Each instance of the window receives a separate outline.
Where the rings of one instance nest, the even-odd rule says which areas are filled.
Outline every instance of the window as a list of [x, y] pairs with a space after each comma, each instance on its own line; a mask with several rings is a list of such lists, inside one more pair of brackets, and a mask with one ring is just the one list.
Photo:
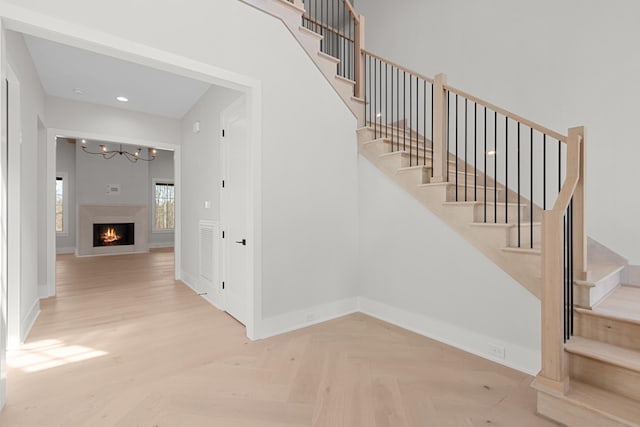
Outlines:
[[174, 191], [174, 183], [169, 183], [155, 182], [154, 187], [154, 230], [161, 231], [174, 229], [174, 210], [175, 206]]
[[67, 185], [68, 181], [66, 173], [58, 173], [56, 176], [55, 199], [55, 229], [58, 234], [68, 234], [68, 218], [67, 197], [68, 199], [67, 190]]

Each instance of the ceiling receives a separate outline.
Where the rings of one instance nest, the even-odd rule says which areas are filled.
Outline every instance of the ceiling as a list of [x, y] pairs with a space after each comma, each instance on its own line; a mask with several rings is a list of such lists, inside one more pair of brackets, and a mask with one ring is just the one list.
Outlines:
[[[177, 119], [182, 118], [208, 89], [210, 84], [103, 55], [57, 43], [25, 34], [24, 38], [45, 92], [52, 96], [136, 111]], [[116, 100], [116, 96], [126, 96], [130, 102], [123, 103]]]

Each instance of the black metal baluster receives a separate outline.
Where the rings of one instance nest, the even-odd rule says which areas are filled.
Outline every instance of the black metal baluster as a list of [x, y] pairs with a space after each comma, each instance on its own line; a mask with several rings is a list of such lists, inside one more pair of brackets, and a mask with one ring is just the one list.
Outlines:
[[497, 153], [498, 155], [497, 144], [498, 140], [497, 135], [498, 130], [497, 125], [497, 112], [494, 112], [494, 223], [497, 223], [497, 174], [498, 158]]
[[380, 76], [379, 81], [379, 103], [378, 110], [376, 116], [376, 117], [380, 119], [380, 135], [382, 138], [382, 61], [380, 60], [378, 61], [379, 65], [379, 72]]
[[477, 201], [477, 103], [474, 102], [474, 201]]
[[487, 177], [488, 173], [487, 166], [487, 109], [488, 108], [484, 107], [483, 133], [484, 137], [483, 138], [483, 156], [484, 164], [483, 162], [484, 168], [484, 187], [483, 191], [484, 195], [483, 207], [484, 215], [483, 222], [486, 223], [487, 217], [486, 219], [487, 213]]
[[385, 62], [385, 101], [384, 105], [385, 115], [384, 120], [385, 118], [385, 137], [388, 137], [388, 87], [387, 89], [388, 81], [388, 63]]
[[568, 280], [567, 257], [568, 247], [567, 228], [568, 214], [566, 211], [563, 220], [563, 275], [564, 293], [563, 302], [564, 314], [563, 318], [564, 322], [564, 341], [566, 342], [568, 339], [568, 312], [567, 308], [568, 304]]
[[[377, 95], [376, 91], [377, 81], [377, 62], [378, 62], [377, 58], [374, 58], [373, 63], [374, 72], [373, 91], [373, 105], [372, 109], [377, 109]], [[377, 139], [377, 111], [373, 111], [374, 129], [374, 138]]]
[[446, 178], [446, 182], [449, 182], [449, 174], [450, 168], [449, 164], [450, 142], [450, 115], [451, 117], [450, 110], [450, 92], [447, 90], [445, 90], [446, 97], [446, 106], [447, 116], [446, 133], [447, 131], [446, 140], [447, 144], [445, 156], [446, 156], [446, 172], [447, 170]]
[[410, 156], [410, 166], [413, 166], [412, 162], [413, 158], [413, 140], [412, 135], [413, 133], [412, 129], [413, 121], [412, 122], [413, 116], [413, 105], [412, 101], [413, 89], [412, 91], [413, 83], [413, 75], [409, 74], [409, 114], [409, 134]]
[[546, 139], [547, 135], [543, 133], [543, 210], [546, 210], [546, 188], [547, 190], [546, 180], [547, 176], [546, 171], [546, 162], [547, 158], [546, 151]]
[[455, 116], [455, 200], [458, 201], [458, 109], [459, 111], [458, 104], [458, 93], [455, 96], [455, 111], [456, 109]]
[[562, 159], [561, 146], [561, 142], [562, 141], [558, 140], [558, 192], [562, 191], [561, 190], [562, 182], [562, 170], [561, 172], [562, 166]]
[[505, 117], [505, 224], [509, 223], [508, 222], [508, 193], [509, 189], [508, 184], [508, 144], [508, 117]]
[[521, 169], [520, 170], [521, 150], [520, 151], [521, 145], [520, 132], [521, 126], [520, 122], [517, 122], [517, 210], [517, 226], [518, 248], [522, 247], [521, 246], [521, 224], [520, 201], [521, 194], [520, 187], [520, 183], [521, 179], [520, 175]]
[[415, 104], [416, 124], [415, 138], [416, 144], [416, 165], [418, 166], [420, 165], [419, 142], [419, 80], [416, 75], [415, 90], [415, 98], [416, 106]]
[[431, 155], [432, 159], [431, 166], [431, 177], [435, 176], [434, 175], [434, 163], [433, 165], [434, 157], [433, 135], [434, 115], [434, 86], [432, 82], [431, 85], [431, 137]]
[[416, 75], [415, 90], [415, 98], [416, 106], [415, 104], [416, 123], [415, 121], [416, 126], [415, 130], [416, 152], [416, 164], [418, 167], [420, 163], [419, 144], [419, 88], [419, 80]]
[[394, 125], [393, 127], [394, 119], [394, 68], [392, 65], [391, 70], [391, 143], [392, 151], [395, 151], [393, 150], [394, 142]]
[[533, 181], [534, 175], [533, 168], [533, 157], [534, 153], [533, 148], [534, 136], [533, 127], [530, 130], [530, 204], [530, 248], [533, 249], [533, 215], [534, 193], [534, 186]]
[[423, 161], [423, 166], [426, 166], [426, 161], [427, 157], [426, 150], [426, 134], [427, 136], [426, 127], [426, 119], [427, 109], [426, 111], [427, 105], [426, 97], [427, 95], [426, 88], [426, 84], [427, 84], [426, 80], [423, 80], [423, 152], [424, 156]]
[[464, 192], [465, 202], [468, 201], [467, 192], [468, 185], [467, 178], [467, 172], [468, 158], [467, 154], [468, 150], [468, 101], [465, 97], [464, 110], [464, 173], [465, 173], [464, 177], [464, 181], [465, 187]]
[[569, 253], [569, 261], [570, 267], [569, 271], [570, 275], [569, 288], [569, 326], [570, 324], [569, 333], [569, 337], [573, 336], [574, 330], [574, 302], [573, 293], [574, 274], [573, 241], [573, 196], [569, 204], [570, 216], [569, 215], [570, 223], [570, 235], [569, 244], [570, 248]]
[[403, 71], [403, 125], [403, 151], [406, 151], [406, 71]]
[[400, 130], [399, 126], [400, 116], [400, 79], [399, 68], [396, 68], [396, 81], [397, 97], [396, 101], [397, 119], [395, 126], [396, 126], [397, 142], [398, 151], [399, 151], [400, 143], [400, 136], [399, 132]]

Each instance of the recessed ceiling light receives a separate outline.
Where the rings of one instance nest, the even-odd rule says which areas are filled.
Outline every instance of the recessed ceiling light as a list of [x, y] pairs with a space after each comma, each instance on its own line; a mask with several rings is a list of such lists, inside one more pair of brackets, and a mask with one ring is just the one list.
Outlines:
[[123, 96], [120, 96], [116, 97], [116, 99], [117, 101], [125, 103], [129, 101], [129, 99], [127, 97]]
[[73, 91], [74, 94], [79, 95], [83, 95], [84, 93], [82, 89], [78, 88], [74, 88]]

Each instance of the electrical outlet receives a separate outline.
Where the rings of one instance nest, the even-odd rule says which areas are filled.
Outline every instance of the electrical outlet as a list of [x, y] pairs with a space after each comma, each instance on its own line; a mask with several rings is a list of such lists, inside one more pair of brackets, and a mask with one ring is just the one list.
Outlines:
[[313, 322], [315, 320], [315, 316], [314, 313], [307, 313], [306, 318], [306, 322]]
[[489, 354], [494, 357], [497, 358], [501, 359], [505, 359], [506, 355], [506, 351], [505, 347], [493, 344], [489, 344]]

